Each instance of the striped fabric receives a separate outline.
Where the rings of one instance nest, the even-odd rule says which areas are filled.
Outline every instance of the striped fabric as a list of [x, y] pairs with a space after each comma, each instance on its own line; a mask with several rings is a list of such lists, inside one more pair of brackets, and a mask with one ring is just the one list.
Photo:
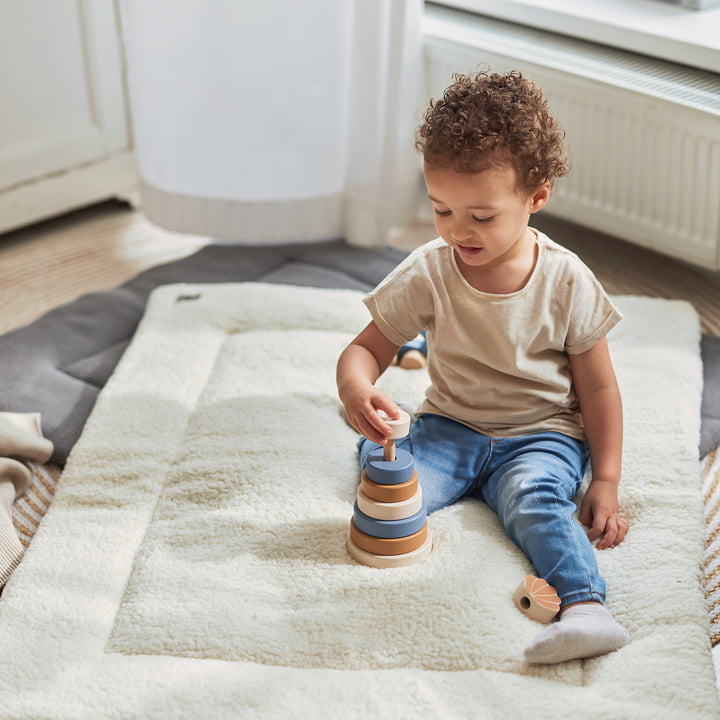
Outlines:
[[27, 548], [36, 532], [40, 522], [47, 511], [54, 496], [56, 486], [62, 470], [60, 466], [48, 463], [49, 464], [28, 463], [32, 470], [33, 476], [30, 485], [25, 493], [15, 501], [12, 514], [14, 526], [23, 547]]
[[706, 528], [705, 571], [705, 590], [710, 618], [711, 643], [713, 647], [720, 643], [720, 448], [716, 448], [701, 461], [701, 472]]

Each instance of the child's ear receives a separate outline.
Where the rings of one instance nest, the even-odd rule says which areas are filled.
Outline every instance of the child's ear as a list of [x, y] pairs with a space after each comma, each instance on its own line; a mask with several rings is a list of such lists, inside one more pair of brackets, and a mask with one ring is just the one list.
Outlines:
[[530, 203], [529, 212], [532, 214], [537, 212], [544, 207], [550, 198], [551, 190], [551, 183], [546, 181], [539, 188], [534, 191], [530, 197]]

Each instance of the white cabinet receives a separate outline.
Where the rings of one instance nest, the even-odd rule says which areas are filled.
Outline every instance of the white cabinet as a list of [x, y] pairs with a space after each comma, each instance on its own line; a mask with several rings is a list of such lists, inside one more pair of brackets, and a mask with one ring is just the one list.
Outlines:
[[128, 120], [118, 8], [113, 0], [0, 0], [0, 233], [111, 197], [129, 198], [135, 190], [136, 178]]

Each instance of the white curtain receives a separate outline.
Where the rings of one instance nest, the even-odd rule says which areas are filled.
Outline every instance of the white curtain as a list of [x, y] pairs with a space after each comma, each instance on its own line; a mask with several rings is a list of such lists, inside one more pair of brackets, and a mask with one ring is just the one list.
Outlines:
[[121, 3], [131, 109], [144, 212], [157, 224], [169, 229], [243, 243], [275, 243], [343, 237], [356, 245], [382, 245], [391, 225], [406, 221], [413, 213], [418, 180], [418, 165], [413, 136], [422, 109], [420, 31], [423, 0], [125, 0]]

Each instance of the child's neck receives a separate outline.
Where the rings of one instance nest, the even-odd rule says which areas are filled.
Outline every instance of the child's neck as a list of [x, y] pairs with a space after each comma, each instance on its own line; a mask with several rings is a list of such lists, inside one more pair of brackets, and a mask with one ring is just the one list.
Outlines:
[[521, 239], [504, 255], [491, 264], [476, 267], [468, 266], [457, 258], [457, 264], [465, 280], [475, 289], [490, 294], [510, 294], [521, 290], [528, 282], [533, 272], [537, 262], [538, 251], [535, 232], [528, 227]]

